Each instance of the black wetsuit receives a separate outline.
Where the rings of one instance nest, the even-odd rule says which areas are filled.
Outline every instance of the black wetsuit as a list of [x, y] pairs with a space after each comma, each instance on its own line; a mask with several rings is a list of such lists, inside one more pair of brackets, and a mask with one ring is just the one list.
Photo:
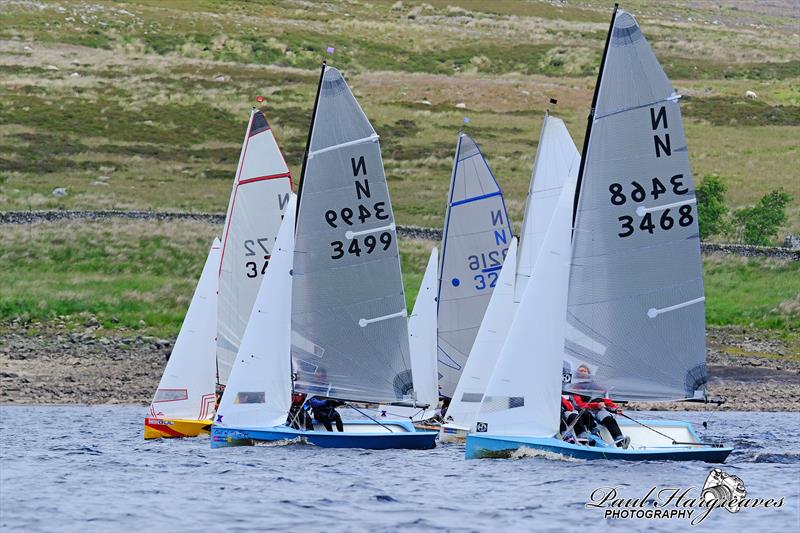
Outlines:
[[343, 403], [336, 400], [313, 397], [309, 401], [314, 413], [314, 418], [324, 426], [327, 431], [333, 431], [332, 423], [335, 423], [338, 431], [343, 433], [343, 423], [340, 415], [335, 409]]

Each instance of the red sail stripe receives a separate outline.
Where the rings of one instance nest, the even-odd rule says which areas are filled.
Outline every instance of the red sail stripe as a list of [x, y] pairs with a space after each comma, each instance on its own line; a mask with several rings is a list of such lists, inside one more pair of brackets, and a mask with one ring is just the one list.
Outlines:
[[287, 178], [291, 179], [291, 174], [288, 172], [284, 173], [270, 175], [255, 177], [246, 179], [239, 182], [238, 185], [241, 185], [261, 181], [282, 178]]

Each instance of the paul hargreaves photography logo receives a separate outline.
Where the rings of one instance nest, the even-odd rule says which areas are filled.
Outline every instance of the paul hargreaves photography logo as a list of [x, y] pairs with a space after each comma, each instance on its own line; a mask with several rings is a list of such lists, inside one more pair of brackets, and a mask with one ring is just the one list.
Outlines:
[[696, 487], [681, 488], [652, 486], [646, 493], [638, 497], [624, 497], [620, 487], [599, 487], [592, 492], [588, 501], [584, 506], [588, 509], [602, 509], [604, 519], [687, 520], [693, 526], [700, 524], [716, 509], [724, 509], [731, 513], [737, 513], [746, 508], [781, 508], [784, 504], [784, 498], [748, 498], [746, 488], [741, 478], [714, 468], [707, 477], [701, 490]]

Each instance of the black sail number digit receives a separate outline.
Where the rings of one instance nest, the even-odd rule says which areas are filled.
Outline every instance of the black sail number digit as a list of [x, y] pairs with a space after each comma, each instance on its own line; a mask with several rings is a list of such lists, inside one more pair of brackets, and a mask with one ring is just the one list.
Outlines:
[[609, 187], [609, 191], [611, 194], [611, 198], [610, 200], [613, 205], [617, 206], [625, 204], [626, 200], [625, 196], [622, 192], [622, 185], [618, 183], [612, 183]]
[[383, 250], [385, 251], [389, 249], [391, 245], [392, 241], [392, 234], [388, 232], [384, 232], [380, 235], [379, 239], [380, 241], [383, 245]]
[[673, 193], [677, 195], [681, 195], [685, 194], [689, 192], [688, 188], [684, 187], [683, 182], [684, 174], [676, 174], [670, 178], [670, 184], [672, 185]]
[[660, 227], [664, 230], [670, 230], [674, 225], [674, 220], [669, 214], [671, 209], [665, 209], [660, 218]]
[[627, 215], [624, 215], [617, 218], [622, 224], [621, 228], [626, 231], [618, 233], [618, 237], [628, 237], [634, 233], [633, 221], [633, 217]]
[[375, 217], [380, 220], [385, 220], [389, 218], [389, 214], [385, 211], [385, 202], [378, 202], [374, 204]]
[[680, 227], [686, 227], [692, 224], [694, 220], [692, 214], [692, 209], [691, 205], [684, 205], [679, 208], [679, 216], [680, 214], [679, 222]]
[[367, 249], [367, 254], [371, 254], [374, 250], [377, 244], [377, 240], [375, 236], [373, 235], [369, 235], [364, 238], [364, 244]]
[[333, 255], [331, 255], [331, 259], [335, 259], [334, 260], [342, 258], [344, 255], [344, 244], [340, 241], [334, 241], [330, 243], [333, 248]]
[[646, 199], [647, 195], [646, 191], [642, 185], [635, 181], [630, 184], [634, 187], [633, 188], [631, 195], [632, 200], [638, 203], [642, 202]]

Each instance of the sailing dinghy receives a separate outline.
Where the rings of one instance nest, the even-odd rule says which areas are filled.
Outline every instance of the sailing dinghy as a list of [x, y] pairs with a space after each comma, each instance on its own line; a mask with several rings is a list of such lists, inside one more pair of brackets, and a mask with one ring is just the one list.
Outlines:
[[414, 387], [409, 355], [408, 323], [394, 221], [377, 136], [339, 71], [323, 64], [311, 125], [294, 221], [293, 210], [288, 211], [279, 232], [277, 250], [261, 287], [235, 365], [228, 392], [223, 397], [212, 431], [212, 447], [298, 439], [323, 447], [380, 449], [395, 448], [427, 449], [435, 446], [436, 431], [417, 431], [409, 420], [379, 421], [371, 418], [344, 420], [344, 432], [298, 429], [287, 424], [292, 392], [350, 402], [389, 404], [414, 401]]
[[217, 333], [217, 384], [220, 391], [224, 390], [257, 293], [270, 258], [276, 235], [292, 189], [291, 175], [265, 116], [261, 111], [253, 108], [249, 119], [224, 225], [222, 255], [219, 267], [219, 291]]
[[512, 233], [501, 189], [476, 142], [465, 133], [459, 132], [451, 180], [443, 234], [438, 297], [438, 365], [440, 394], [451, 399], [468, 358], [497, 281]]
[[215, 237], [186, 315], [149, 410], [149, 415], [144, 422], [144, 439], [168, 437], [190, 437], [209, 432], [215, 403], [215, 369], [218, 271], [221, 253], [221, 242]]
[[568, 443], [559, 438], [560, 396], [562, 391], [621, 400], [679, 400], [702, 396], [706, 382], [703, 289], [695, 197], [677, 97], [633, 17], [615, 6], [589, 120], [575, 196], [566, 184], [516, 315], [483, 398], [474, 433], [467, 435], [466, 457], [506, 457], [521, 449], [534, 449], [585, 459], [724, 461], [733, 449], [702, 441], [690, 423], [664, 420], [639, 421], [619, 420], [621, 429], [631, 439], [628, 449], [616, 448], [604, 427], [595, 446]]
[[[291, 176], [264, 114], [253, 107], [250, 115], [228, 206], [222, 242], [213, 247], [209, 257], [214, 257], [213, 279], [204, 269], [195, 297], [202, 293], [201, 288], [213, 287], [213, 294], [200, 297], [195, 314], [202, 313], [203, 326], [191, 334], [202, 337], [203, 341], [191, 340], [191, 348], [184, 348], [188, 342], [181, 342], [182, 329], [145, 423], [145, 438], [196, 436], [209, 430], [214, 413], [216, 395], [223, 391], [260, 282], [270, 258], [270, 253], [281, 217], [291, 192]], [[209, 359], [205, 341], [208, 336], [214, 339], [213, 356]], [[191, 305], [183, 328], [199, 320], [191, 317]], [[199, 397], [200, 407], [192, 396], [195, 389], [204, 391]], [[202, 387], [186, 388], [188, 381], [202, 383]], [[206, 385], [209, 379], [217, 385], [209, 390]], [[213, 323], [209, 323], [207, 313], [214, 313]], [[197, 410], [185, 411], [188, 405]]]
[[573, 185], [577, 179], [580, 155], [563, 121], [547, 113], [543, 122], [526, 203], [519, 247], [514, 243], [510, 246], [499, 277], [468, 359], [449, 406], [441, 429], [440, 442], [463, 442], [471, 428], [474, 432], [477, 414], [486, 386], [506, 337], [537, 257], [564, 184], [568, 179]]

